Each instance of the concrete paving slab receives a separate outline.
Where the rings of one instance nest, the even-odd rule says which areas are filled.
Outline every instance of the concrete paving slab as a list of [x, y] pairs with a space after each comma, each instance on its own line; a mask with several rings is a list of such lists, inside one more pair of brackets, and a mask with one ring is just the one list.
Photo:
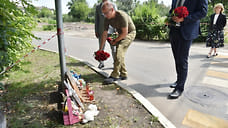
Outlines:
[[217, 117], [206, 114], [193, 110], [189, 110], [185, 117], [183, 121], [183, 124], [188, 126], [192, 128], [228, 128], [228, 121], [218, 118]]
[[208, 76], [219, 78], [225, 79], [228, 80], [228, 73], [222, 72], [222, 71], [208, 70], [206, 74]]
[[220, 79], [212, 77], [205, 76], [203, 79], [202, 84], [211, 85], [218, 86], [219, 87], [228, 88], [228, 80]]

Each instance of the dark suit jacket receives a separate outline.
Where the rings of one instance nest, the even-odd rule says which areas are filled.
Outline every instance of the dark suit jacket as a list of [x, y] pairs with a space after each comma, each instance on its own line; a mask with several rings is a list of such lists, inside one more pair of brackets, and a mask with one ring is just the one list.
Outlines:
[[[187, 7], [189, 14], [186, 18], [185, 17], [183, 22], [181, 22], [181, 26], [180, 29], [182, 37], [186, 40], [192, 40], [198, 37], [198, 36], [200, 32], [200, 19], [206, 16], [207, 12], [208, 4], [208, 0], [185, 0], [183, 6]], [[175, 10], [176, 1], [178, 0], [172, 0], [172, 4], [170, 12], [171, 13], [174, 8]]]
[[[217, 20], [215, 25], [216, 25], [214, 28], [214, 29], [219, 30], [223, 30], [226, 24], [226, 15], [225, 15], [221, 13], [220, 13]], [[213, 30], [213, 25], [215, 13], [211, 15], [210, 18], [210, 24], [209, 29], [212, 30]]]

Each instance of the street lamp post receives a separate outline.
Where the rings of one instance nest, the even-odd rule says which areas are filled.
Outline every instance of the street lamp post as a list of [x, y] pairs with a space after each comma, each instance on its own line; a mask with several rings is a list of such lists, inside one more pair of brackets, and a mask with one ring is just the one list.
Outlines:
[[59, 50], [60, 65], [61, 73], [61, 86], [59, 86], [59, 91], [62, 91], [62, 87], [64, 86], [64, 82], [66, 71], [67, 70], [66, 67], [65, 55], [64, 50], [65, 49], [64, 40], [63, 26], [62, 13], [62, 6], [61, 1], [63, 0], [55, 0], [56, 15], [57, 27], [58, 44]]

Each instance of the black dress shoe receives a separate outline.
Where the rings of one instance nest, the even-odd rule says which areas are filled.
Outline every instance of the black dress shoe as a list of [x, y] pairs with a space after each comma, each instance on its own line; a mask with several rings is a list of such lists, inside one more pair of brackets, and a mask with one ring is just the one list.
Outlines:
[[171, 83], [170, 88], [175, 88], [177, 86], [177, 82], [176, 82], [172, 84]]
[[120, 76], [119, 79], [122, 80], [127, 80], [127, 77]]
[[208, 53], [207, 58], [210, 58], [211, 57], [211, 53]]
[[102, 64], [101, 62], [98, 66], [99, 69], [103, 68], [104, 66], [103, 62]]
[[179, 97], [180, 95], [181, 97], [181, 95], [183, 91], [182, 91], [178, 89], [174, 89], [172, 93], [169, 94], [169, 98], [171, 99], [175, 99]]
[[104, 80], [104, 84], [109, 84], [113, 83], [113, 82], [118, 80], [118, 78], [115, 78], [110, 76], [110, 77]]
[[218, 54], [219, 53], [214, 53], [213, 56], [217, 56]]

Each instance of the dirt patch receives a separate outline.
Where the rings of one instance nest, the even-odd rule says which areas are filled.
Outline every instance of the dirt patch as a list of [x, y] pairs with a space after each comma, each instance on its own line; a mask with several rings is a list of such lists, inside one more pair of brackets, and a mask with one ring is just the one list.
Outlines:
[[[3, 85], [4, 89], [0, 91], [0, 110], [5, 112], [7, 119], [7, 125], [11, 128], [32, 128], [37, 127], [60, 128], [69, 127], [63, 125], [62, 104], [61, 106], [62, 98], [58, 91], [58, 85], [60, 85], [60, 73], [58, 61], [58, 56], [59, 55], [44, 51], [37, 51], [25, 59], [20, 70], [14, 71], [9, 71], [7, 75], [2, 79], [0, 81]], [[159, 123], [157, 118], [150, 114], [140, 103], [124, 90], [114, 84], [108, 85], [102, 85], [103, 80], [104, 78], [92, 70], [84, 64], [71, 58], [67, 58], [67, 65], [68, 69], [72, 70], [82, 75], [83, 79], [88, 82], [94, 92], [95, 101], [94, 104], [98, 107], [99, 113], [95, 118], [95, 120], [85, 124], [77, 123], [70, 127], [91, 128], [105, 128], [109, 127], [120, 128], [163, 128], [163, 126]], [[85, 112], [89, 104], [85, 104]]]
[[150, 127], [155, 128], [162, 128], [161, 124], [159, 123], [157, 118], [148, 113], [142, 105], [129, 94], [125, 91], [119, 88], [118, 86], [114, 85], [105, 86], [101, 85], [93, 85], [95, 92], [95, 98], [97, 107], [100, 112], [93, 122], [89, 122], [89, 123], [84, 125], [80, 124], [76, 124], [76, 126], [85, 127], [100, 127], [105, 128], [109, 127], [134, 128], [141, 128], [139, 127], [148, 128]]

